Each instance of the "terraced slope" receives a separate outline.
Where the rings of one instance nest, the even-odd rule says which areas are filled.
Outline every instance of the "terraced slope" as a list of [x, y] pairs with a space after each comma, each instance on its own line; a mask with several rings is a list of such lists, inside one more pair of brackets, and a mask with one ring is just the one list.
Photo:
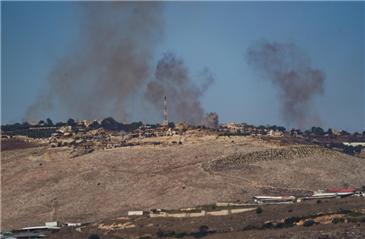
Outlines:
[[214, 171], [222, 171], [232, 169], [240, 169], [247, 168], [251, 164], [265, 161], [278, 160], [295, 160], [307, 158], [320, 157], [332, 157], [336, 156], [336, 152], [323, 148], [316, 146], [293, 146], [285, 148], [278, 148], [263, 150], [247, 153], [240, 153], [234, 154], [224, 157], [213, 160], [207, 165], [207, 169]]
[[331, 150], [315, 146], [301, 145], [303, 146], [293, 146], [281, 148], [275, 148], [246, 153], [238, 153], [213, 159], [204, 165], [204, 169], [211, 173], [244, 180], [252, 185], [262, 188], [264, 192], [270, 192], [270, 194], [275, 194], [275, 190], [269, 190], [279, 188], [283, 190], [276, 190], [278, 194], [285, 192], [287, 194], [291, 192], [286, 189], [291, 189], [295, 194], [295, 191], [305, 191], [323, 189], [328, 187], [355, 186], [364, 185], [365, 175], [362, 170], [365, 168], [365, 159], [354, 157]]

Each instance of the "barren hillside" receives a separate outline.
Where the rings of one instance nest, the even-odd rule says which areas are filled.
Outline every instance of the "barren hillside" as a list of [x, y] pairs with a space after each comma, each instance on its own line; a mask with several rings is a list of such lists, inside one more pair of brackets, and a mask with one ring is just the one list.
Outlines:
[[197, 136], [191, 135], [180, 139], [182, 144], [168, 144], [176, 140], [172, 137], [162, 137], [157, 139], [166, 144], [125, 147], [95, 152], [74, 158], [70, 157], [69, 149], [58, 148], [54, 149], [41, 147], [2, 152], [2, 224], [5, 229], [40, 224], [53, 219], [64, 221], [92, 221], [121, 215], [130, 209], [177, 208], [212, 203], [219, 201], [246, 201], [256, 194], [271, 192], [300, 193], [330, 187], [347, 185], [360, 186], [365, 182], [365, 160], [314, 146], [277, 146], [252, 137], [235, 137]]

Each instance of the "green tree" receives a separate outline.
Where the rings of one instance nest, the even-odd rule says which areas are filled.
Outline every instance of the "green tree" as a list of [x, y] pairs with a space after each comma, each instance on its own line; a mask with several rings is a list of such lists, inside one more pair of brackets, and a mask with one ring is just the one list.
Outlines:
[[67, 125], [70, 126], [75, 126], [76, 124], [75, 120], [71, 118], [70, 117], [67, 121]]
[[318, 127], [312, 127], [311, 132], [316, 135], [323, 135], [324, 134], [324, 130], [322, 128]]
[[49, 118], [47, 118], [46, 121], [48, 126], [53, 126], [54, 125], [51, 119]]

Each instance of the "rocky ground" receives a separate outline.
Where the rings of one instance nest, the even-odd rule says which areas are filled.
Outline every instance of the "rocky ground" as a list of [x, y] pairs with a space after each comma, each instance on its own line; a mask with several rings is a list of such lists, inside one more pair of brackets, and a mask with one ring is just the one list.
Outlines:
[[261, 205], [261, 214], [256, 211], [226, 216], [208, 216], [196, 218], [148, 218], [147, 216], [121, 217], [101, 221], [84, 226], [79, 231], [72, 229], [63, 229], [59, 232], [50, 236], [54, 239], [64, 238], [75, 239], [85, 239], [92, 235], [97, 235], [102, 239], [107, 238], [111, 239], [122, 238], [148, 239], [157, 238], [198, 238], [221, 239], [254, 238], [267, 238], [276, 239], [280, 238], [305, 239], [341, 239], [345, 238], [352, 239], [357, 239], [364, 238], [365, 234], [365, 203], [363, 198], [345, 198], [343, 199], [336, 199], [316, 201], [284, 205]]
[[[66, 222], [93, 222], [125, 215], [127, 210], [135, 210], [157, 208], [171, 208], [190, 207], [222, 201], [249, 201], [253, 195], [268, 193], [304, 194], [311, 190], [324, 189], [328, 187], [361, 186], [365, 183], [365, 163], [363, 159], [316, 147], [300, 145], [284, 146], [266, 142], [254, 137], [218, 137], [214, 135], [193, 135], [162, 137], [144, 140], [163, 142], [157, 145], [149, 144], [96, 151], [79, 157], [71, 158], [69, 148], [49, 148], [44, 146], [6, 151], [1, 153], [2, 213], [2, 228], [8, 229], [42, 224], [46, 221], [55, 220]], [[181, 144], [172, 143], [181, 141]]]

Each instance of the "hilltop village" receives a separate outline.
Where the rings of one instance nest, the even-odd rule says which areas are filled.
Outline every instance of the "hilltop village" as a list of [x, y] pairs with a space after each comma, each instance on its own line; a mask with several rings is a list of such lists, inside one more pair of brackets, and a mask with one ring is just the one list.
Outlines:
[[[319, 127], [313, 127], [308, 130], [302, 131], [298, 129], [294, 129], [288, 130], [281, 126], [271, 125], [263, 126], [256, 126], [245, 123], [236, 123], [216, 124], [212, 127], [202, 126], [194, 126], [183, 123], [166, 122], [161, 124], [144, 124], [141, 122], [135, 122], [128, 124], [119, 123], [111, 117], [98, 121], [91, 121], [87, 120], [77, 121], [70, 119], [65, 122], [54, 123], [49, 119], [33, 125], [26, 122], [21, 124], [20, 123], [10, 124], [1, 126], [2, 140], [2, 149], [5, 150], [20, 147], [26, 147], [38, 144], [47, 145], [50, 147], [70, 147], [74, 149], [73, 154], [74, 157], [100, 149], [109, 149], [119, 147], [132, 146], [142, 144], [163, 144], [164, 142], [152, 139], [164, 136], [175, 136], [176, 141], [169, 142], [173, 144], [182, 144], [184, 135], [194, 134], [224, 136], [228, 137], [233, 136], [252, 136], [263, 140], [274, 141], [283, 144], [315, 144], [349, 154], [365, 157], [365, 131], [361, 132], [350, 133], [343, 130], [329, 129], [326, 131]], [[148, 142], [142, 142], [141, 139], [150, 138]]]

